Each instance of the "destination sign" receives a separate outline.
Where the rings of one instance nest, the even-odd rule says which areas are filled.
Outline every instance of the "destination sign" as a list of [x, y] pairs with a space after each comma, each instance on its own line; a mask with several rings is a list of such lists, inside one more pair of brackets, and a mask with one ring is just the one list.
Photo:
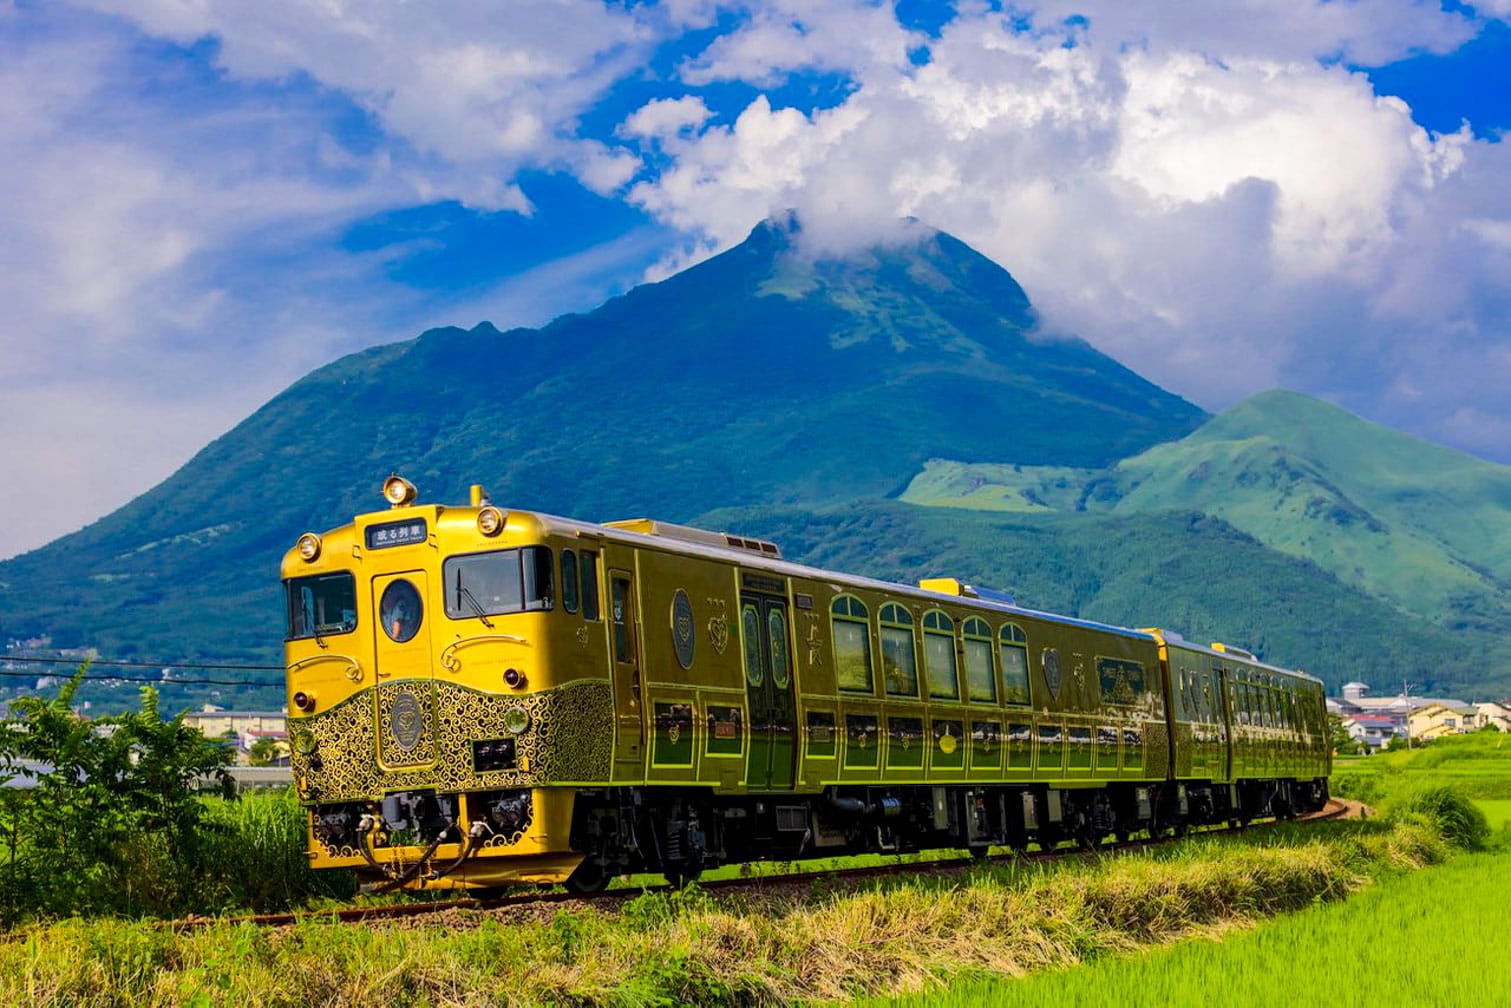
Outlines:
[[424, 519], [409, 519], [401, 521], [383, 523], [367, 527], [365, 535], [367, 549], [381, 549], [409, 545], [426, 541], [427, 535], [427, 527]]

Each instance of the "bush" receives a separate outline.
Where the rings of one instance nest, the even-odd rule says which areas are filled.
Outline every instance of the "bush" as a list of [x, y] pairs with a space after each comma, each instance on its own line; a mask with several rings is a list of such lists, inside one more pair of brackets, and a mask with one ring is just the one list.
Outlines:
[[1407, 792], [1392, 802], [1387, 812], [1387, 819], [1393, 823], [1421, 822], [1432, 827], [1448, 842], [1461, 848], [1474, 849], [1482, 848], [1491, 833], [1486, 817], [1472, 801], [1452, 785], [1431, 785]]
[[16, 720], [0, 724], [0, 762], [14, 775], [17, 761], [29, 761], [36, 782], [32, 788], [0, 788], [0, 839], [6, 864], [0, 878], [7, 924], [20, 918], [87, 913], [175, 913], [193, 900], [203, 858], [201, 824], [204, 806], [191, 784], [209, 778], [227, 795], [233, 794], [226, 750], [177, 718], [165, 722], [160, 715], [155, 690], [143, 688], [140, 709], [91, 722], [70, 707], [87, 665], [52, 700], [24, 696], [9, 704]]

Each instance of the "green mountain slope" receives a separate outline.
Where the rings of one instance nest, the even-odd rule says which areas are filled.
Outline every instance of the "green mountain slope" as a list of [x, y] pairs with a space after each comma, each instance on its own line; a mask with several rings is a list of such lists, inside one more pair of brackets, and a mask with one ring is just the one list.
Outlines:
[[389, 471], [402, 471], [432, 500], [465, 501], [467, 484], [480, 481], [503, 504], [601, 520], [644, 513], [681, 521], [723, 506], [797, 503], [812, 506], [893, 494], [931, 456], [1099, 466], [1191, 432], [1206, 416], [1078, 340], [1044, 340], [1024, 292], [1007, 272], [948, 235], [920, 228], [913, 241], [839, 262], [810, 263], [792, 254], [791, 226], [766, 224], [740, 246], [660, 283], [640, 287], [587, 314], [566, 316], [539, 330], [444, 329], [344, 358], [305, 377], [209, 446], [163, 484], [88, 528], [0, 565], [0, 640], [49, 636], [55, 648], [93, 645], [110, 657], [276, 661], [283, 631], [277, 586], [278, 558], [302, 530], [330, 528], [381, 505], [376, 488]]
[[1194, 511], [1219, 518], [1273, 550], [1314, 564], [1347, 585], [1445, 627], [1511, 632], [1511, 470], [1382, 428], [1303, 394], [1265, 392], [1219, 415], [1186, 438], [1154, 447], [1104, 470], [930, 463], [911, 483], [903, 498], [916, 503], [1017, 511], [1107, 511], [1119, 515]]

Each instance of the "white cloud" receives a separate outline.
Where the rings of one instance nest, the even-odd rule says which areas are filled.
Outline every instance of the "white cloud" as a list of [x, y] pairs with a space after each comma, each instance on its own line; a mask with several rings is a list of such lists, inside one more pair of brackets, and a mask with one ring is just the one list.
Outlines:
[[[1255, 1], [1217, 15], [1182, 6], [1181, 15], [1135, 18], [1118, 5], [1039, 5], [1035, 32], [990, 11], [965, 12], [944, 28], [925, 67], [903, 66], [875, 47], [808, 36], [792, 65], [831, 66], [848, 61], [859, 88], [836, 107], [806, 115], [756, 98], [730, 126], [715, 125], [663, 142], [672, 165], [632, 189], [631, 197], [663, 220], [706, 238], [701, 248], [726, 247], [762, 216], [791, 206], [802, 213], [805, 233], [830, 251], [882, 237], [883, 222], [908, 213], [955, 234], [1010, 268], [1053, 326], [1079, 335], [1166, 386], [1216, 410], [1273, 384], [1309, 390], [1412, 431], [1507, 458], [1507, 448], [1468, 437], [1469, 417], [1505, 414], [1489, 396], [1511, 376], [1490, 349], [1507, 341], [1506, 312], [1492, 305], [1509, 278], [1505, 257], [1472, 252], [1469, 243], [1497, 247], [1507, 199], [1493, 190], [1502, 146], [1421, 130], [1402, 101], [1375, 95], [1367, 79], [1319, 56], [1384, 61], [1416, 48], [1448, 50], [1473, 32], [1464, 17], [1414, 3], [1280, 5]], [[724, 39], [706, 64], [740, 66], [741, 40]], [[1059, 23], [1073, 11], [1089, 15], [1090, 26]], [[1454, 369], [1433, 371], [1432, 360], [1453, 360]]]
[[1044, 0], [1021, 5], [1034, 12], [1036, 22], [1044, 26], [1080, 15], [1089, 21], [1091, 32], [1105, 43], [1119, 43], [1156, 52], [1186, 52], [1229, 59], [1255, 59], [1284, 62], [1332, 58], [1358, 65], [1381, 65], [1416, 52], [1450, 52], [1474, 34], [1473, 24], [1465, 15], [1444, 11], [1436, 0], [1348, 0], [1229, 0], [1220, 4], [1197, 1], [1133, 4], [1122, 0]]
[[215, 60], [233, 79], [266, 82], [306, 76], [349, 97], [372, 115], [388, 137], [411, 145], [422, 159], [414, 168], [417, 189], [427, 199], [456, 198], [477, 209], [529, 212], [528, 201], [511, 180], [522, 168], [577, 168], [595, 187], [610, 188], [623, 183], [634, 169], [624, 154], [610, 155], [599, 145], [575, 136], [575, 120], [613, 83], [639, 68], [657, 37], [654, 21], [603, 4], [555, 0], [512, 0], [507, 4], [393, 3], [353, 5], [305, 0], [278, 3], [244, 0], [78, 0], [127, 19], [147, 32], [185, 44], [213, 38], [219, 47]]
[[[738, 241], [761, 216], [796, 207], [812, 247], [831, 253], [903, 234], [897, 218], [912, 214], [973, 244], [1016, 274], [1053, 328], [1077, 333], [1136, 369], [1213, 409], [1274, 383], [1313, 391], [1402, 428], [1504, 458], [1511, 377], [1511, 201], [1507, 145], [1425, 133], [1398, 99], [1380, 98], [1343, 64], [1379, 64], [1419, 51], [1452, 52], [1479, 24], [1428, 0], [1241, 0], [1227, 4], [1033, 1], [998, 13], [968, 2], [935, 40], [899, 27], [891, 2], [521, 0], [506, 5], [418, 2], [358, 5], [320, 0], [79, 0], [79, 4], [0, 7], [0, 285], [2, 466], [60, 503], [45, 513], [56, 524], [0, 534], [0, 555], [76, 525], [143, 490], [290, 380], [339, 353], [445, 322], [541, 322], [543, 313], [593, 304], [665, 235], [638, 234], [492, 289], [435, 295], [387, 281], [393, 251], [353, 255], [338, 244], [348, 224], [387, 210], [453, 198], [481, 210], [536, 212], [518, 179], [527, 170], [568, 172], [597, 194], [627, 198], [679, 233], [681, 252], [651, 268], [656, 276]], [[775, 91], [791, 74], [823, 76], [834, 106], [805, 114], [763, 93], [731, 120], [712, 111], [742, 82]], [[611, 121], [601, 103], [622, 83], [651, 84], [657, 97]], [[659, 48], [686, 30], [736, 26], [680, 61]], [[1480, 14], [1511, 14], [1507, 0], [1486, 0]], [[669, 62], [680, 79], [652, 79]]]

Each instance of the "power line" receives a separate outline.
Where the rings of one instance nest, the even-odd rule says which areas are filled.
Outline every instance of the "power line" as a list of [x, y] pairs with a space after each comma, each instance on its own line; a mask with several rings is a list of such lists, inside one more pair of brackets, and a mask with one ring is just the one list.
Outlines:
[[0, 655], [0, 662], [55, 664], [84, 664], [117, 667], [175, 668], [207, 670], [221, 670], [274, 671], [282, 673], [286, 670], [284, 665], [259, 665], [224, 663], [198, 663], [171, 661], [151, 661], [69, 657], [54, 658], [31, 656], [12, 656]]
[[[146, 683], [161, 685], [218, 685], [250, 688], [282, 685], [282, 681], [264, 680], [234, 680], [199, 678], [190, 679], [182, 678], [164, 679], [160, 677], [150, 677], [86, 673], [81, 677], [86, 680]], [[59, 679], [72, 679], [75, 674], [40, 673], [10, 670], [0, 670], [0, 677], [8, 677], [34, 679], [40, 675], [49, 676]]]

